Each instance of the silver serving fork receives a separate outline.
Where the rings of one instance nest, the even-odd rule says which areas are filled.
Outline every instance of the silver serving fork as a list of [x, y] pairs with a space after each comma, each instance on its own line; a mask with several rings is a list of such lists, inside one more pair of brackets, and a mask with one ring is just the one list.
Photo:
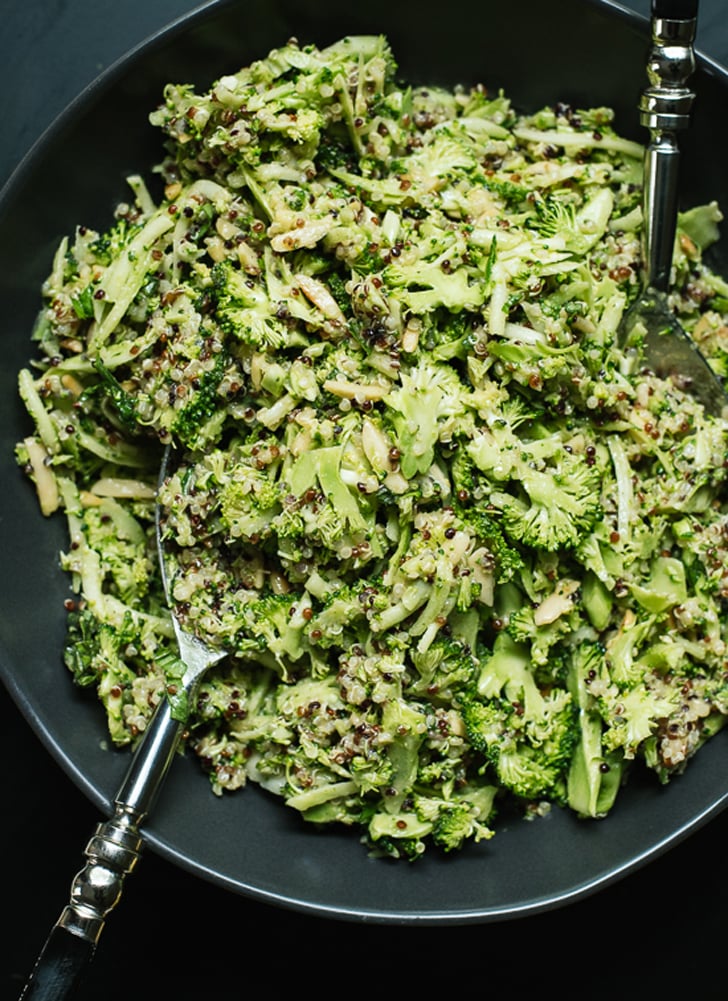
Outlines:
[[688, 126], [695, 94], [687, 86], [695, 67], [694, 45], [699, 0], [652, 0], [652, 42], [647, 65], [648, 86], [643, 93], [639, 106], [641, 123], [650, 131], [650, 140], [644, 151], [643, 239], [644, 257], [643, 292], [625, 316], [619, 335], [620, 344], [659, 376], [671, 378], [697, 399], [709, 413], [720, 417], [728, 404], [728, 396], [721, 382], [670, 309], [667, 302], [677, 221], [679, 148], [676, 134]]
[[[169, 699], [162, 698], [131, 759], [127, 773], [116, 795], [111, 817], [98, 825], [85, 850], [86, 864], [73, 879], [69, 901], [52, 928], [20, 997], [24, 1001], [59, 1001], [72, 996], [93, 956], [108, 914], [119, 903], [125, 879], [135, 868], [144, 846], [139, 828], [151, 811], [178, 748], [183, 724], [173, 717]], [[204, 673], [226, 656], [224, 651], [207, 646], [183, 628], [173, 612], [172, 618], [181, 660], [185, 668], [182, 685], [191, 704]], [[162, 512], [156, 503], [156, 537], [162, 578], [167, 604], [173, 609], [163, 535]], [[165, 449], [160, 469], [159, 487], [166, 478], [171, 449]]]

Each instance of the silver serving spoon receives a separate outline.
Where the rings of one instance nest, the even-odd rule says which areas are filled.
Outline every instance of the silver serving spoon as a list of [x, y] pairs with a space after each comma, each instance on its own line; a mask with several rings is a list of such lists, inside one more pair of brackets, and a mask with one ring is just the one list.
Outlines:
[[643, 292], [625, 316], [619, 335], [620, 343], [659, 376], [672, 378], [695, 397], [712, 414], [719, 417], [728, 403], [728, 398], [722, 384], [670, 309], [667, 301], [677, 223], [679, 150], [676, 133], [687, 127], [695, 94], [687, 86], [695, 67], [694, 45], [699, 0], [652, 0], [652, 42], [647, 68], [649, 87], [644, 91], [640, 103], [640, 121], [650, 131], [650, 140], [645, 149], [643, 211], [643, 235], [644, 257]]
[[[144, 846], [139, 829], [151, 810], [177, 751], [183, 725], [172, 714], [169, 700], [164, 698], [160, 702], [132, 758], [126, 775], [116, 795], [111, 818], [98, 825], [85, 850], [86, 864], [73, 880], [69, 902], [52, 928], [20, 997], [24, 1001], [60, 1001], [72, 996], [93, 956], [107, 916], [119, 901], [126, 876], [134, 870]], [[198, 685], [205, 672], [226, 656], [224, 651], [208, 647], [183, 629], [173, 613], [173, 622], [181, 660], [186, 668], [182, 683], [189, 702], [193, 702]], [[167, 604], [172, 608], [160, 506], [156, 506], [156, 534], [161, 572]], [[165, 450], [160, 471], [159, 486], [166, 478], [170, 453], [169, 445]]]

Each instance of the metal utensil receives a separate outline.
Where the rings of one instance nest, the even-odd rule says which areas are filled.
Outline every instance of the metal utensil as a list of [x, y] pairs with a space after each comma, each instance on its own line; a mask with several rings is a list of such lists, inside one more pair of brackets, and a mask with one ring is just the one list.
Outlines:
[[677, 224], [679, 147], [677, 133], [687, 127], [695, 95], [687, 85], [695, 67], [694, 45], [699, 0], [652, 0], [652, 42], [647, 65], [648, 86], [643, 93], [639, 106], [641, 123], [649, 129], [650, 140], [644, 151], [643, 238], [644, 260], [643, 291], [625, 316], [620, 333], [620, 342], [626, 350], [641, 357], [641, 362], [661, 377], [671, 377], [688, 391], [713, 415], [721, 415], [728, 402], [723, 386], [690, 336], [678, 322], [667, 301]]
[[[131, 760], [128, 770], [115, 798], [112, 817], [98, 825], [85, 850], [86, 864], [72, 881], [70, 899], [52, 929], [20, 996], [23, 1001], [60, 1001], [72, 996], [93, 956], [108, 914], [119, 902], [126, 876], [134, 870], [144, 846], [139, 829], [151, 810], [177, 751], [182, 725], [173, 715], [169, 700], [162, 698]], [[185, 667], [182, 684], [189, 701], [193, 700], [197, 686], [206, 671], [225, 656], [224, 651], [208, 647], [183, 629], [173, 613], [173, 622], [181, 660]], [[172, 607], [163, 539], [160, 506], [156, 506], [156, 535], [162, 579], [167, 603]], [[170, 452], [167, 446], [161, 464], [159, 484], [166, 478]]]

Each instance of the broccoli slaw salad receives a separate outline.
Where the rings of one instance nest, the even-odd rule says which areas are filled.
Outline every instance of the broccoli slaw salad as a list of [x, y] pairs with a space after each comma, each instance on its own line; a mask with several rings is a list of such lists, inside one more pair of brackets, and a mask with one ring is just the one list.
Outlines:
[[[617, 133], [610, 109], [559, 105], [525, 113], [483, 86], [410, 86], [399, 81], [395, 57], [385, 37], [362, 35], [321, 48], [291, 41], [201, 92], [171, 83], [150, 118], [162, 136], [154, 183], [136, 174], [104, 232], [80, 224], [57, 248], [33, 337], [35, 356], [18, 376], [30, 430], [15, 452], [45, 515], [67, 518], [69, 543], [59, 559], [72, 584], [64, 662], [74, 681], [100, 699], [114, 746], [133, 747], [160, 700], [168, 697], [185, 727], [185, 744], [220, 796], [257, 783], [313, 825], [348, 825], [372, 854], [414, 861], [425, 852], [453, 852], [493, 837], [503, 803], [532, 819], [557, 806], [587, 820], [606, 817], [636, 768], [666, 784], [727, 721], [728, 422], [707, 414], [682, 386], [642, 368], [615, 345], [620, 319], [640, 290], [642, 147]], [[720, 375], [728, 373], [728, 285], [704, 263], [704, 251], [718, 238], [719, 208], [711, 202], [680, 215], [670, 304]], [[171, 603], [183, 626], [226, 653], [187, 705], [177, 683], [183, 671], [159, 572], [154, 530], [157, 498], [175, 560]], [[160, 459], [171, 444], [175, 467], [158, 487]]]

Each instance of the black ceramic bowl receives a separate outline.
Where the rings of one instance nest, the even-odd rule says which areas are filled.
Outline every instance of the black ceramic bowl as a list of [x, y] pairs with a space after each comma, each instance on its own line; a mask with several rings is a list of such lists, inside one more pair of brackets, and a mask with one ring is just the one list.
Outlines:
[[[616, 110], [619, 130], [643, 140], [635, 108], [643, 83], [648, 31], [645, 20], [614, 4], [592, 0], [522, 0], [517, 4], [462, 0], [452, 18], [432, 18], [421, 5], [375, 0], [352, 6], [337, 0], [310, 0], [304, 7], [288, 0], [229, 0], [208, 5], [138, 48], [94, 83], [49, 130], [0, 193], [0, 300], [3, 304], [3, 362], [0, 372], [0, 469], [0, 548], [7, 569], [1, 588], [0, 673], [12, 697], [56, 760], [102, 812], [107, 812], [129, 758], [107, 748], [104, 716], [94, 697], [75, 689], [61, 662], [68, 581], [58, 568], [58, 552], [66, 542], [64, 519], [42, 519], [30, 488], [13, 463], [13, 446], [30, 428], [16, 394], [16, 373], [31, 354], [29, 335], [39, 303], [39, 289], [60, 238], [80, 223], [103, 227], [126, 190], [124, 177], [131, 172], [148, 173], [160, 157], [159, 136], [146, 122], [167, 81], [190, 82], [202, 87], [290, 38], [325, 44], [347, 33], [386, 33], [399, 60], [401, 74], [415, 83], [484, 83], [492, 89], [503, 88], [520, 108], [535, 108], [561, 99], [576, 106], [609, 105]], [[152, 849], [191, 872], [249, 898], [319, 915], [386, 923], [469, 923], [535, 913], [576, 900], [614, 881], [676, 844], [724, 808], [728, 797], [725, 736], [717, 736], [668, 787], [659, 787], [653, 778], [634, 777], [606, 821], [582, 822], [558, 810], [533, 823], [503, 817], [494, 840], [446, 859], [431, 855], [412, 866], [372, 860], [350, 832], [317, 832], [255, 787], [217, 800], [194, 760], [178, 759], [145, 834]], [[683, 141], [682, 198], [685, 205], [715, 199], [728, 206], [728, 135], [715, 127], [728, 103], [728, 74], [699, 56], [693, 128]], [[713, 262], [728, 274], [725, 248]]]

